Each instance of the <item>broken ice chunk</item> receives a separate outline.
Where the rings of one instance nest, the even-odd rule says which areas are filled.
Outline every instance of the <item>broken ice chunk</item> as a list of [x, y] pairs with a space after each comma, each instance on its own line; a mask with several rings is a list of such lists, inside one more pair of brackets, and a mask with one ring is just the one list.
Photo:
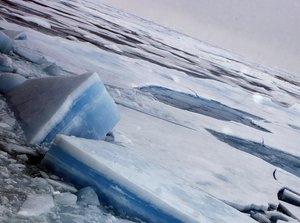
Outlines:
[[12, 62], [12, 60], [7, 56], [3, 54], [0, 54], [0, 72], [13, 72], [14, 68]]
[[77, 192], [78, 200], [77, 202], [80, 204], [87, 205], [91, 205], [98, 206], [100, 205], [98, 197], [96, 193], [92, 187], [86, 187], [81, 189]]
[[0, 52], [3, 53], [9, 53], [12, 49], [12, 41], [6, 34], [1, 31], [0, 32]]
[[9, 93], [7, 92], [11, 91], [26, 81], [26, 80], [27, 79], [20, 75], [12, 73], [5, 73], [1, 75], [0, 76], [0, 92], [3, 93]]
[[39, 194], [31, 194], [33, 195], [29, 195], [26, 200], [23, 204], [18, 214], [25, 216], [37, 216], [44, 213], [46, 213], [51, 210], [50, 209], [54, 207], [53, 197], [51, 195], [45, 194], [37, 195]]
[[77, 196], [69, 192], [64, 192], [66, 193], [60, 193], [55, 195], [54, 198], [56, 204], [63, 205], [71, 206], [76, 204], [77, 198]]
[[30, 144], [45, 142], [51, 142], [58, 133], [93, 139], [102, 139], [115, 125], [119, 119], [119, 114], [116, 106], [113, 100], [107, 92], [99, 77], [96, 73], [88, 73], [82, 75], [65, 77], [52, 77], [28, 80], [24, 83], [12, 91], [8, 93], [9, 98], [12, 106], [19, 118], [27, 140]]
[[296, 192], [292, 191], [287, 188], [285, 188], [281, 189], [278, 193], [278, 199], [282, 201], [284, 201], [293, 205], [300, 207], [300, 194], [299, 194]]
[[47, 62], [47, 61], [43, 55], [40, 52], [36, 51], [33, 50], [24, 46], [19, 46], [19, 43], [18, 45], [14, 45], [13, 50], [15, 53], [29, 61], [33, 63], [39, 64], [43, 64], [43, 63]]
[[[175, 176], [167, 170], [137, 154], [134, 150], [103, 141], [97, 140], [91, 140], [61, 135], [57, 135], [55, 142], [42, 161], [42, 165], [80, 188], [88, 186], [92, 187], [98, 195], [101, 203], [108, 207], [111, 207], [116, 214], [132, 219], [138, 219], [146, 222], [155, 223], [166, 223], [168, 222], [177, 223], [208, 222], [206, 223], [223, 222], [225, 223], [254, 222], [252, 219], [211, 196], [203, 191], [187, 186], [185, 181]], [[81, 196], [78, 191], [78, 200], [82, 199]]]

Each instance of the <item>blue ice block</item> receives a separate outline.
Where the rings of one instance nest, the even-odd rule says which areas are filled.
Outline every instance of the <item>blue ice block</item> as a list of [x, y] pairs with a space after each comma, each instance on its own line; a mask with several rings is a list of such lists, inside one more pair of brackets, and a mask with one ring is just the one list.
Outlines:
[[116, 106], [113, 100], [107, 92], [99, 77], [96, 73], [89, 73], [81, 75], [66, 77], [54, 77], [35, 79], [29, 80], [22, 84], [12, 91], [8, 93], [9, 98], [13, 108], [21, 122], [21, 124], [28, 142], [32, 144], [45, 142], [50, 143], [54, 140], [55, 136], [59, 133], [63, 133], [67, 135], [77, 136], [92, 139], [102, 139], [115, 125], [119, 119], [119, 114]]
[[13, 47], [13, 43], [12, 41], [4, 32], [0, 31], [0, 52], [2, 53], [6, 53], [6, 54], [10, 52], [11, 51]]
[[96, 191], [102, 204], [111, 208], [118, 215], [132, 219], [139, 219], [143, 221], [152, 223], [205, 222], [209, 223], [218, 222], [226, 222], [230, 223], [245, 222], [253, 222], [251, 219], [204, 192], [186, 185], [185, 181], [173, 175], [171, 170], [165, 169], [141, 156], [135, 151], [125, 147], [103, 141], [90, 140], [62, 135], [58, 135], [53, 145], [43, 159], [42, 165], [67, 181], [72, 183], [79, 188], [90, 186]]

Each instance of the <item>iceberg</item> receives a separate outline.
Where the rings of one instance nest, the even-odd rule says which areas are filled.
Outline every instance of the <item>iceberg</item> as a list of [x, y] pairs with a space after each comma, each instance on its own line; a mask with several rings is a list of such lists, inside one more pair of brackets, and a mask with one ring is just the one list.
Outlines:
[[89, 140], [81, 138], [62, 135], [58, 135], [54, 143], [42, 161], [42, 166], [59, 176], [72, 183], [79, 188], [90, 187], [94, 189], [100, 200], [107, 207], [111, 207], [114, 212], [123, 217], [152, 223], [183, 222], [187, 223], [194, 222], [205, 222], [209, 223], [216, 222], [255, 222], [252, 219], [205, 192], [187, 185], [184, 180], [173, 175], [166, 169], [148, 160], [129, 148], [104, 141]]
[[14, 111], [19, 119], [28, 143], [32, 144], [45, 143], [50, 143], [54, 140], [56, 135], [59, 133], [92, 139], [103, 139], [109, 131], [111, 131], [119, 119], [119, 113], [113, 100], [106, 90], [97, 73], [85, 73], [87, 74], [65, 77], [51, 77], [28, 80], [8, 93], [9, 100]]

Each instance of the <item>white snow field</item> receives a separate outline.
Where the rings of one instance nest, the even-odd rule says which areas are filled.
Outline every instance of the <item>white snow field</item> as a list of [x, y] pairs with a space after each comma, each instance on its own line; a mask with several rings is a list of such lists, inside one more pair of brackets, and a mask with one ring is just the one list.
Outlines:
[[[168, 216], [164, 222], [173, 222], [172, 218], [184, 222], [299, 222], [300, 207], [293, 201], [298, 199], [300, 184], [300, 79], [295, 75], [253, 63], [222, 49], [210, 46], [200, 41], [165, 28], [95, 1], [41, 0], [37, 1], [3, 0], [0, 4], [0, 91], [0, 222], [136, 222], [157, 220], [161, 216], [153, 214], [155, 210]], [[55, 122], [40, 122], [39, 116], [31, 114], [34, 120], [26, 127], [35, 129], [32, 135], [43, 134], [36, 140], [30, 141], [20, 111], [34, 107], [46, 111], [51, 116], [56, 109], [51, 105], [61, 105], [68, 112], [72, 103], [64, 103], [63, 97], [73, 96], [71, 88], [62, 81], [70, 78], [81, 79], [85, 73], [94, 74], [85, 78], [98, 79], [97, 74], [116, 103], [121, 119], [114, 128], [105, 138], [105, 142], [59, 136], [58, 142], [68, 142], [68, 146], [57, 146], [63, 151], [67, 151], [73, 160], [63, 159], [57, 166], [61, 165], [66, 172], [71, 171], [76, 180], [68, 178], [64, 172], [55, 171], [51, 165], [53, 173], [39, 164], [52, 144], [34, 144], [42, 141]], [[90, 175], [82, 175], [80, 168], [68, 168], [77, 162], [82, 162], [91, 169], [95, 168], [98, 175], [104, 169], [105, 176], [121, 187], [113, 187], [113, 182], [109, 184], [117, 203], [107, 202], [106, 196], [95, 196], [100, 191], [89, 182]], [[152, 212], [138, 205], [125, 205], [124, 190], [150, 204]], [[39, 93], [31, 91], [34, 96], [26, 96], [17, 91], [27, 83], [39, 82]], [[26, 102], [32, 100], [31, 105], [18, 110], [12, 99], [22, 96]], [[85, 137], [88, 133], [84, 127], [78, 136]], [[58, 78], [60, 84], [51, 85], [52, 78]], [[52, 101], [55, 95], [62, 100], [57, 104]], [[12, 85], [8, 87], [2, 80], [9, 80]], [[282, 188], [288, 192], [288, 196], [282, 196]], [[39, 131], [41, 126], [45, 126], [48, 130]], [[83, 91], [87, 88], [75, 88]], [[98, 181], [93, 178], [92, 184]]]

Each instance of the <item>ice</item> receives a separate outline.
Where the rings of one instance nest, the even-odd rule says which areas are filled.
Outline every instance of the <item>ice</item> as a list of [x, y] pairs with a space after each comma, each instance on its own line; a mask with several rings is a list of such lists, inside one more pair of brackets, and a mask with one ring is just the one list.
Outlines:
[[[282, 71], [261, 66], [225, 51], [119, 11], [92, 0], [80, 1], [31, 1], [13, 0], [2, 4], [0, 26], [8, 30], [24, 30], [28, 37], [26, 41], [13, 41], [13, 52], [7, 55], [12, 59], [15, 71], [31, 79], [36, 77], [83, 73], [89, 71], [95, 71], [101, 74], [101, 78], [118, 104], [122, 117], [121, 121], [110, 136], [105, 139], [123, 146], [125, 152], [134, 150], [134, 158], [137, 154], [158, 171], [145, 184], [153, 185], [157, 180], [165, 182], [160, 187], [167, 185], [177, 185], [169, 188], [167, 194], [196, 195], [187, 201], [176, 200], [171, 203], [184, 210], [182, 203], [204, 202], [199, 215], [204, 215], [208, 218], [218, 209], [223, 209], [223, 205], [217, 206], [211, 211], [211, 199], [202, 199], [196, 196], [199, 191], [204, 191], [242, 211], [244, 215], [259, 219], [271, 219], [280, 212], [275, 210], [279, 203], [296, 216], [299, 212], [299, 208], [279, 200], [276, 195], [281, 188], [286, 187], [299, 192], [296, 174], [287, 177], [277, 174], [279, 169], [297, 165], [300, 155], [299, 144], [300, 108], [299, 103], [300, 79]], [[2, 106], [5, 99], [0, 94], [0, 125], [1, 149], [13, 154], [9, 159], [2, 159], [6, 154], [1, 150], [1, 173], [0, 184], [6, 191], [1, 190], [0, 221], [6, 222], [12, 219], [19, 222], [41, 222], [43, 217], [52, 222], [68, 222], [73, 220], [77, 222], [121, 222], [110, 215], [103, 214], [97, 206], [80, 204], [54, 208], [47, 216], [42, 216], [38, 219], [22, 218], [16, 215], [27, 194], [45, 192], [58, 194], [65, 191], [75, 193], [75, 188], [45, 170], [46, 174], [41, 174], [35, 163], [24, 170], [24, 163], [19, 155], [25, 143], [21, 140], [22, 132], [18, 129], [13, 115], [6, 106]], [[197, 108], [194, 98], [201, 98], [211, 102], [221, 103], [207, 111], [208, 115], [187, 111], [181, 105], [192, 105]], [[23, 20], [19, 16], [33, 16], [52, 25], [51, 29], [39, 26], [32, 22]], [[277, 151], [282, 151], [296, 157], [285, 162]], [[156, 86], [166, 90], [160, 91], [140, 91], [150, 86]], [[31, 183], [36, 175], [45, 177], [44, 183]], [[225, 118], [232, 114], [239, 115], [231, 121], [217, 118], [226, 114]], [[159, 189], [154, 194], [165, 199], [164, 191]], [[167, 96], [170, 92], [172, 97], [166, 101], [157, 99]], [[8, 36], [13, 40], [15, 34], [2, 30]], [[266, 211], [270, 202], [274, 213]], [[260, 118], [255, 118], [236, 111], [242, 111]], [[202, 99], [202, 110], [213, 103], [204, 104]], [[262, 131], [257, 128], [258, 125], [271, 132]], [[25, 148], [29, 150], [39, 146], [33, 145]], [[257, 150], [261, 150], [259, 156], [253, 156]], [[213, 130], [215, 134], [211, 134], [204, 129]], [[109, 164], [113, 169], [117, 162]], [[29, 164], [32, 157], [28, 152]], [[240, 217], [241, 213], [234, 212], [236, 216]], [[127, 169], [122, 167], [120, 174]]]
[[5, 74], [0, 74], [0, 92], [3, 93], [7, 93], [11, 91], [26, 81], [26, 78], [18, 74], [12, 73], [3, 73]]
[[69, 192], [63, 192], [65, 193], [60, 193], [55, 195], [54, 198], [55, 203], [59, 205], [67, 205], [65, 206], [75, 205], [77, 200], [77, 196]]
[[89, 187], [86, 187], [81, 189], [77, 192], [78, 200], [78, 204], [85, 205], [90, 205], [99, 206], [100, 204], [97, 194], [93, 188]]
[[102, 139], [112, 129], [119, 119], [119, 114], [116, 105], [105, 89], [100, 79], [96, 73], [85, 73], [87, 74], [65, 77], [57, 77], [34, 79], [29, 80], [14, 90], [8, 93], [12, 107], [19, 117], [28, 142], [33, 144], [44, 142], [50, 142], [55, 138], [56, 134], [60, 133], [94, 139]]
[[62, 74], [62, 69], [54, 63], [51, 64], [47, 66], [43, 69], [48, 75], [53, 76], [58, 76]]
[[55, 144], [49, 151], [42, 162], [43, 165], [79, 187], [88, 186], [94, 187], [100, 199], [104, 204], [113, 208], [115, 212], [123, 216], [128, 216], [150, 222], [248, 222], [252, 222], [251, 219], [206, 193], [200, 190], [187, 186], [185, 182], [173, 175], [164, 168], [158, 166], [138, 155], [130, 149], [103, 141], [97, 141], [60, 135], [56, 139]]
[[12, 72], [14, 69], [12, 62], [12, 60], [7, 56], [3, 54], [0, 54], [0, 72]]
[[23, 32], [22, 31], [8, 30], [2, 30], [2, 32], [6, 34], [9, 37], [14, 40], [25, 40], [27, 39], [27, 35]]
[[278, 199], [282, 201], [286, 202], [295, 206], [296, 206], [300, 207], [300, 194], [299, 194], [296, 192], [286, 188], [281, 189], [278, 193]]
[[53, 197], [50, 195], [42, 194], [44, 195], [34, 194], [33, 195], [29, 195], [26, 200], [23, 204], [19, 212], [18, 213], [19, 215], [28, 216], [37, 216], [50, 211], [54, 206]]
[[17, 54], [29, 61], [38, 64], [42, 64], [46, 62], [46, 60], [43, 55], [42, 55], [38, 52], [31, 49], [27, 47], [22, 46], [14, 45], [13, 51]]
[[5, 54], [9, 53], [12, 50], [13, 46], [12, 40], [5, 34], [1, 31], [0, 32], [0, 52], [3, 53], [7, 53]]

